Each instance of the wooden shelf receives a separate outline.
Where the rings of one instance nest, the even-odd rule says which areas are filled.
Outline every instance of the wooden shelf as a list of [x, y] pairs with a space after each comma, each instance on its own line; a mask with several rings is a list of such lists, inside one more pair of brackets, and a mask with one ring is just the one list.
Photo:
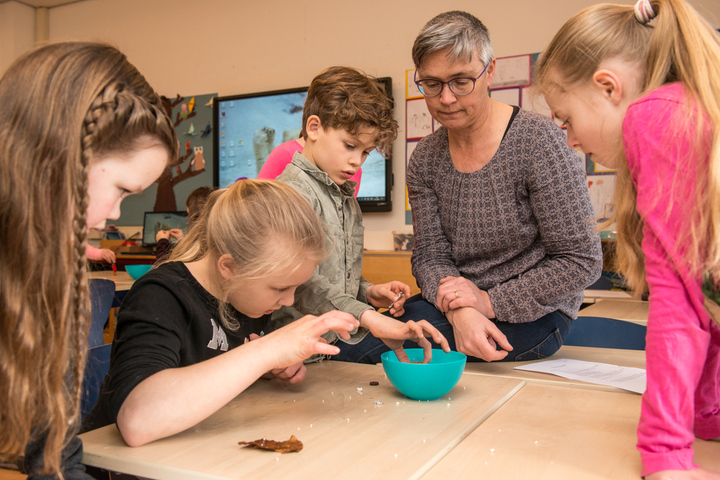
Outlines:
[[405, 283], [411, 288], [412, 296], [421, 292], [412, 273], [410, 259], [411, 255], [411, 251], [391, 251], [367, 250], [364, 252], [362, 273], [363, 277], [368, 281], [374, 284], [388, 283], [394, 280]]

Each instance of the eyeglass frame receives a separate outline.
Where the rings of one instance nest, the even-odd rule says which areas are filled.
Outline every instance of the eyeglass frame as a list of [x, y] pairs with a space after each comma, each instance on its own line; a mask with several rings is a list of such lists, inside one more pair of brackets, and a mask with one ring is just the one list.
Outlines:
[[[474, 92], [476, 81], [480, 79], [483, 76], [492, 60], [487, 62], [483, 70], [476, 78], [468, 77], [457, 77], [445, 82], [439, 80], [429, 79], [417, 79], [417, 68], [414, 73], [414, 82], [423, 96], [431, 98], [441, 95], [446, 84], [452, 93], [457, 96], [467, 96]], [[473, 87], [469, 92], [464, 94], [459, 94], [453, 90], [450, 84], [457, 80], [471, 80]], [[439, 82], [441, 85], [440, 91], [434, 95], [429, 95], [425, 94], [419, 82], [430, 80]]]

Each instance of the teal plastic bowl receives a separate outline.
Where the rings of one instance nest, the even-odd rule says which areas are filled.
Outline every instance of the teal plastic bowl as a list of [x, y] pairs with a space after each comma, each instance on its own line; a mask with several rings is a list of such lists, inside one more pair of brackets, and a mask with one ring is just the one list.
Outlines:
[[[417, 363], [401, 363], [393, 351], [384, 352], [381, 356], [382, 364], [387, 377], [396, 389], [409, 398], [416, 400], [434, 400], [441, 397], [453, 389], [461, 377], [466, 363], [467, 355], [454, 351], [446, 353], [440, 349], [433, 349], [431, 362], [427, 364]], [[423, 349], [405, 349], [411, 362], [422, 362], [424, 357]]]
[[127, 272], [133, 279], [137, 280], [151, 269], [152, 269], [153, 265], [143, 265], [137, 264], [139, 265], [126, 265], [125, 268]]

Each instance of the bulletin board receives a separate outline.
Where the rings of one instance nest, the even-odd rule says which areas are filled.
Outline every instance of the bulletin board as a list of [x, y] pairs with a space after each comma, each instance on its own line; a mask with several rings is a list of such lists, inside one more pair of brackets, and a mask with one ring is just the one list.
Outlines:
[[212, 132], [213, 111], [212, 102], [217, 94], [187, 95], [176, 94], [170, 97], [163, 97], [163, 105], [170, 114], [172, 122], [175, 126], [180, 146], [178, 158], [163, 173], [160, 178], [141, 194], [128, 196], [122, 203], [120, 219], [109, 222], [119, 226], [135, 226], [143, 224], [145, 211], [176, 211], [185, 210], [185, 200], [192, 191], [201, 186], [213, 186], [213, 180], [213, 155]]

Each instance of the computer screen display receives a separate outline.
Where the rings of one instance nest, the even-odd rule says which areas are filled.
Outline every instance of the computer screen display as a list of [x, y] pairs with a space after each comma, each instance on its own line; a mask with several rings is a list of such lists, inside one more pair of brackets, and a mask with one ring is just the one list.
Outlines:
[[[265, 161], [272, 150], [281, 143], [298, 138], [302, 125], [303, 106], [307, 93], [307, 87], [293, 89], [223, 97], [214, 99], [214, 114], [215, 126], [214, 131], [214, 182], [216, 187], [224, 188], [242, 177], [256, 178]], [[357, 198], [363, 211], [392, 211], [391, 193], [392, 187], [392, 162], [389, 154], [387, 159], [374, 150], [362, 164], [362, 177]], [[391, 92], [392, 84], [391, 77], [378, 78], [388, 92]]]
[[156, 236], [160, 230], [164, 230], [179, 229], [186, 233], [188, 228], [188, 215], [186, 211], [176, 211], [172, 212], [145, 212], [144, 217], [143, 234], [143, 238], [142, 242], [143, 246], [151, 246], [153, 247], [157, 245]]

